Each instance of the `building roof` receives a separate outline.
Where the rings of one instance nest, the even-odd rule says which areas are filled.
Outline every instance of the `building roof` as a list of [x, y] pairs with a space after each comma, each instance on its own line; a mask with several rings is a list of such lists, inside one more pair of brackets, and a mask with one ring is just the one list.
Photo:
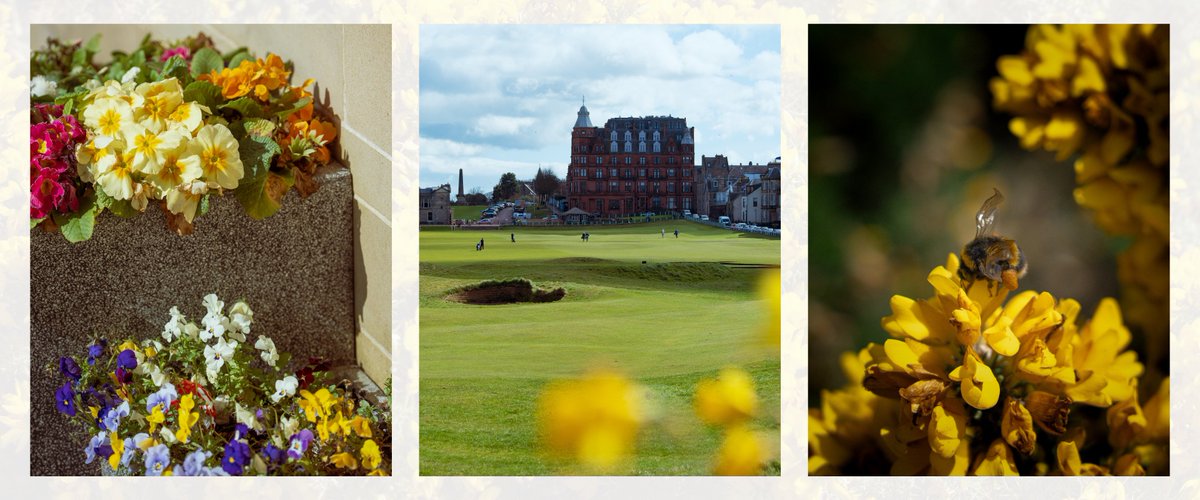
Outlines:
[[565, 216], [572, 215], [581, 215], [590, 216], [591, 214], [577, 207], [574, 207], [567, 211], [561, 214]]
[[585, 104], [581, 106], [578, 112], [577, 120], [575, 123], [574, 127], [593, 127], [593, 126], [590, 120], [590, 114]]

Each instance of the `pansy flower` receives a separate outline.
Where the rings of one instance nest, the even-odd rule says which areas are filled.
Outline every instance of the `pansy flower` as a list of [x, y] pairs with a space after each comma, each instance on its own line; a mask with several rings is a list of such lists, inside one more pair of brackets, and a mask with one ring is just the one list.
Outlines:
[[231, 475], [240, 475], [242, 472], [251, 455], [249, 447], [246, 443], [235, 439], [230, 441], [225, 447], [225, 452], [222, 461], [222, 469]]
[[219, 338], [216, 344], [206, 346], [204, 350], [204, 354], [206, 361], [206, 372], [210, 380], [215, 381], [218, 375], [220, 370], [225, 363], [227, 359], [231, 359], [237, 346], [237, 342], [228, 342], [223, 338]]
[[76, 416], [76, 410], [75, 393], [68, 381], [55, 392], [56, 408], [62, 413], [69, 416]]
[[306, 428], [291, 436], [287, 453], [290, 458], [295, 459], [301, 459], [314, 438], [313, 433]]
[[107, 433], [101, 430], [99, 433], [92, 437], [84, 451], [86, 457], [85, 464], [90, 464], [96, 457], [107, 458], [112, 452], [110, 445], [108, 444]]
[[81, 377], [81, 368], [72, 357], [61, 357], [60, 359], [59, 366], [60, 372], [66, 377], [74, 381], [78, 381]]
[[169, 451], [166, 445], [162, 444], [158, 444], [150, 448], [146, 451], [145, 465], [146, 469], [145, 476], [161, 476], [166, 472], [170, 464], [170, 458]]
[[129, 403], [126, 401], [114, 408], [110, 408], [103, 418], [103, 425], [109, 432], [116, 432], [120, 424], [122, 418], [129, 416], [130, 412], [130, 408]]
[[204, 463], [211, 454], [202, 450], [197, 450], [187, 454], [176, 475], [185, 476], [199, 476], [203, 474], [205, 467]]
[[260, 356], [268, 365], [274, 368], [279, 359], [279, 355], [273, 340], [265, 336], [260, 336], [255, 343], [255, 348], [261, 351]]
[[172, 403], [179, 397], [175, 387], [169, 382], [165, 382], [157, 392], [151, 394], [147, 397], [146, 408], [148, 413], [156, 406], [161, 405], [164, 411], [170, 408]]
[[107, 347], [107, 339], [101, 338], [95, 343], [88, 347], [88, 364], [93, 365], [98, 357], [99, 358]]
[[117, 361], [117, 366], [129, 370], [135, 369], [138, 364], [137, 356], [134, 350], [130, 349], [124, 349], [118, 354]]
[[193, 394], [189, 393], [181, 397], [179, 403], [178, 421], [179, 427], [175, 434], [176, 439], [181, 442], [187, 443], [191, 432], [191, 428], [195, 425], [199, 418], [199, 414], [192, 412], [194, 405]]

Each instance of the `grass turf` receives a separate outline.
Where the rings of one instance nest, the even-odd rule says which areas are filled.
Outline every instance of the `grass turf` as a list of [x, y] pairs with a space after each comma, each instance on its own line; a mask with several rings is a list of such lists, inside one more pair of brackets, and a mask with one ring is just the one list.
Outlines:
[[[534, 228], [495, 232], [448, 231], [422, 232], [420, 239], [420, 473], [426, 475], [531, 475], [575, 473], [568, 465], [547, 460], [538, 452], [534, 414], [538, 394], [547, 382], [598, 366], [614, 367], [648, 387], [662, 415], [641, 434], [636, 459], [625, 473], [658, 475], [707, 474], [720, 440], [720, 431], [703, 427], [690, 408], [696, 382], [731, 364], [743, 366], [755, 377], [763, 416], [754, 423], [778, 443], [779, 357], [755, 343], [764, 306], [753, 293], [759, 270], [747, 265], [779, 265], [779, 242], [678, 220], [672, 224], [588, 227], [590, 242], [580, 241], [581, 228]], [[486, 279], [528, 278], [541, 288], [565, 287], [567, 297], [555, 303], [473, 306], [444, 300], [449, 290]], [[483, 252], [473, 250], [480, 237], [487, 241]], [[677, 228], [682, 232], [677, 240], [670, 232]], [[515, 232], [517, 243], [510, 243], [509, 232]]]

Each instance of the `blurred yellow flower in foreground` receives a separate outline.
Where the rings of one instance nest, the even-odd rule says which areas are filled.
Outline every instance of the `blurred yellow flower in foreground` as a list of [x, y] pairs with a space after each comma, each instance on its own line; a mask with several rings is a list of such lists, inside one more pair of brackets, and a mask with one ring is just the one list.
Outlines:
[[537, 417], [540, 435], [545, 448], [553, 454], [574, 460], [588, 468], [600, 472], [611, 471], [633, 452], [639, 430], [645, 419], [645, 404], [644, 389], [619, 374], [606, 371], [596, 371], [575, 379], [554, 382], [544, 390], [538, 402]]
[[709, 425], [730, 425], [742, 423], [755, 415], [758, 403], [753, 380], [747, 372], [737, 367], [727, 367], [721, 370], [717, 378], [702, 380], [697, 387], [694, 400], [696, 414]]
[[728, 475], [743, 476], [760, 474], [764, 463], [771, 457], [764, 442], [760, 436], [742, 425], [733, 425], [726, 430], [724, 440], [718, 452], [714, 473], [718, 475]]
[[758, 285], [758, 296], [764, 300], [766, 319], [763, 323], [761, 336], [765, 343], [778, 349], [781, 344], [781, 269], [774, 269], [766, 272], [760, 277]]

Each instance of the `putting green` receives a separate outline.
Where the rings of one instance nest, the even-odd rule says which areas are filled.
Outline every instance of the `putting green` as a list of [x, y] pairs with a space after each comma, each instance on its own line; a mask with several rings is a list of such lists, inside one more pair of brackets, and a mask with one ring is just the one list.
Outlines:
[[[704, 428], [690, 409], [696, 383], [728, 365], [742, 366], [754, 375], [763, 415], [753, 423], [778, 443], [779, 357], [758, 341], [765, 304], [754, 293], [761, 265], [776, 266], [779, 262], [779, 241], [681, 221], [677, 223], [479, 231], [422, 231], [420, 239], [420, 470], [422, 474], [521, 475], [573, 473], [567, 466], [545, 460], [538, 450], [534, 415], [537, 397], [545, 383], [599, 366], [617, 369], [647, 387], [658, 408], [657, 417], [643, 432], [630, 474], [707, 474], [720, 440], [720, 430]], [[565, 287], [568, 295], [560, 302], [478, 306], [445, 300], [449, 290], [486, 279], [528, 278], [541, 288]], [[483, 252], [474, 250], [480, 238], [486, 240]], [[590, 231], [590, 241], [581, 241], [582, 231]]]

